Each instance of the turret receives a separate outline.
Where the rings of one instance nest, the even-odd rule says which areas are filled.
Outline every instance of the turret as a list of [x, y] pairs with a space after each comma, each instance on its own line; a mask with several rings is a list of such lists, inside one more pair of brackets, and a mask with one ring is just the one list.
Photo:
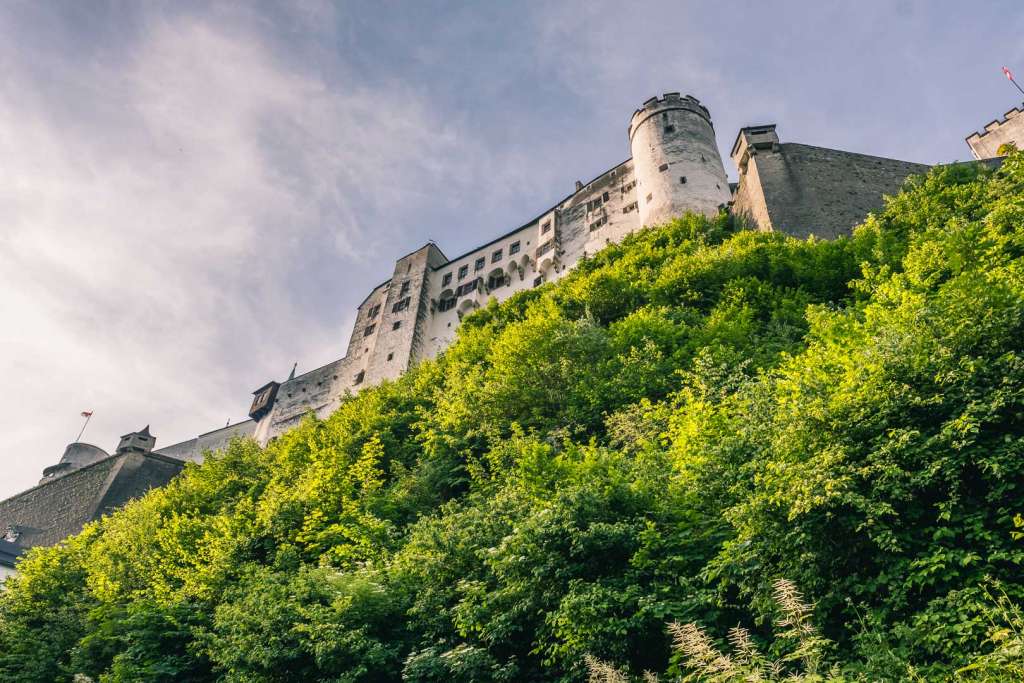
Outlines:
[[712, 216], [731, 200], [730, 188], [717, 144], [709, 112], [696, 98], [668, 92], [661, 98], [650, 98], [633, 115], [628, 129], [637, 185], [640, 221], [643, 226], [659, 224], [688, 211]]
[[133, 432], [122, 436], [116, 451], [118, 455], [129, 452], [147, 453], [151, 451], [155, 445], [156, 439], [150, 433], [148, 425], [138, 432]]

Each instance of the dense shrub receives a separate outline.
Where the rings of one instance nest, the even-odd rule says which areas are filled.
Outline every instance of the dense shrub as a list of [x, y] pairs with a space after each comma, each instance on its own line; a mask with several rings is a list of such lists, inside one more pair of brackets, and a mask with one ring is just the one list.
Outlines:
[[58, 547], [31, 551], [0, 598], [0, 678], [13, 681], [69, 681], [78, 673], [99, 681], [584, 681], [595, 663], [612, 660], [625, 673], [689, 670], [673, 649], [666, 622], [697, 623], [711, 635], [737, 627], [773, 662], [786, 654], [770, 630], [776, 580], [788, 577], [813, 607], [817, 652], [846, 679], [895, 680], [907, 676], [1001, 680], [1021, 668], [1020, 628], [999, 621], [1022, 597], [1023, 542], [1013, 537], [1024, 478], [1024, 157], [1015, 153], [995, 172], [969, 165], [940, 168], [912, 182], [848, 239], [799, 241], [782, 235], [733, 231], [729, 219], [688, 216], [609, 246], [562, 279], [466, 317], [454, 346], [394, 382], [365, 390], [324, 421], [313, 418], [264, 447], [242, 440]]

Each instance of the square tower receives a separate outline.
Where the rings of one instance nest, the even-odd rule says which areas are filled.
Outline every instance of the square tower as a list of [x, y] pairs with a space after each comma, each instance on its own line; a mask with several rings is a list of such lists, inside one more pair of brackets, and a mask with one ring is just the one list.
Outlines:
[[999, 149], [1007, 144], [1011, 144], [1020, 149], [1024, 149], [1024, 111], [1015, 107], [1004, 114], [1004, 119], [991, 121], [981, 133], [976, 132], [967, 137], [966, 141], [975, 159], [980, 160], [1002, 156]]

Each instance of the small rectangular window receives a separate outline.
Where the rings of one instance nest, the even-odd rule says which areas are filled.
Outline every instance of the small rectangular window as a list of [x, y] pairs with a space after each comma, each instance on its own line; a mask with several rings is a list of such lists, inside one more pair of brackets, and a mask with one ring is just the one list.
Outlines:
[[475, 279], [471, 281], [459, 286], [456, 291], [456, 296], [459, 297], [464, 295], [477, 289], [478, 284], [479, 280]]
[[541, 234], [544, 234], [551, 230], [551, 221], [549, 220], [544, 222], [541, 227]]
[[468, 273], [468, 265], [464, 265], [459, 268], [458, 273], [458, 279], [461, 280], [465, 278]]
[[608, 202], [609, 200], [609, 192], [604, 192], [602, 196], [602, 199], [604, 202]]
[[371, 324], [371, 325], [366, 326], [364, 330], [364, 337], [370, 336], [375, 330], [375, 324]]
[[520, 251], [520, 242], [516, 241], [509, 245], [509, 254], [514, 255]]
[[648, 204], [652, 201], [653, 197], [653, 194], [648, 194], [646, 197], [646, 201]]
[[388, 353], [387, 357], [387, 361], [391, 361], [392, 360], [394, 355], [392, 351], [391, 353]]
[[401, 319], [400, 321], [395, 321], [392, 328], [393, 330], [397, 330], [401, 327], [402, 323]]
[[453, 295], [453, 297], [441, 299], [438, 304], [438, 310], [441, 312], [445, 312], [455, 307], [456, 303], [456, 299]]
[[370, 309], [367, 317], [371, 319], [376, 317], [379, 313], [381, 308], [380, 304], [377, 304]]
[[408, 293], [410, 288], [410, 281], [404, 281], [401, 285], [400, 292], [400, 296], [404, 295]]
[[669, 166], [669, 164], [668, 163], [664, 163], [659, 166], [659, 172], [663, 172], [668, 170]]
[[664, 128], [664, 133], [667, 134], [671, 134], [675, 133], [676, 129], [677, 128], [673, 125], [666, 125]]
[[361, 384], [363, 382], [365, 375], [365, 371], [361, 371], [355, 376], [354, 380], [354, 384], [357, 385]]
[[486, 257], [481, 257], [475, 260], [474, 270], [477, 271], [481, 270], [485, 267], [486, 263]]
[[446, 286], [450, 284], [452, 280], [452, 273], [451, 272], [444, 274], [444, 275], [442, 279], [442, 286]]
[[494, 263], [501, 260], [503, 255], [502, 249], [498, 249], [493, 252], [491, 256], [491, 262]]
[[534, 280], [533, 285], [534, 287], [541, 285], [543, 282], [543, 276], [539, 276]]
[[687, 182], [687, 180], [685, 176], [681, 176], [680, 179], [680, 184], [686, 184]]
[[409, 307], [410, 301], [410, 297], [405, 297], [399, 301], [394, 304], [392, 311], [394, 313], [405, 310]]

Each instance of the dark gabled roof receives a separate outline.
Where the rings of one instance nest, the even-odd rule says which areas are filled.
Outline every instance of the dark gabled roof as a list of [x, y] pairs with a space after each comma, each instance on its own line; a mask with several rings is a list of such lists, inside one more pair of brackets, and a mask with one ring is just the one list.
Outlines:
[[27, 548], [52, 545], [77, 532], [86, 524], [140, 496], [150, 489], [165, 485], [183, 468], [183, 462], [174, 458], [154, 453], [125, 453], [111, 456], [54, 479], [42, 483], [17, 495], [0, 502], [0, 531], [11, 527], [18, 534], [15, 542], [0, 540], [0, 563], [11, 559]]

